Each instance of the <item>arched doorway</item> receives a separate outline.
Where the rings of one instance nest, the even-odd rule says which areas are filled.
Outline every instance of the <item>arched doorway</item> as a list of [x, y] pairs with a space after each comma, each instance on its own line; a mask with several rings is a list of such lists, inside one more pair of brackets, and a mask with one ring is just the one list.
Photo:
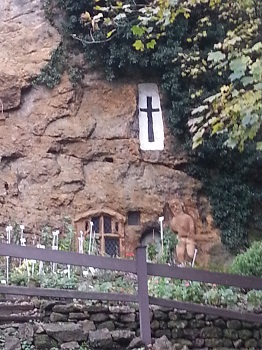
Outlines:
[[147, 248], [147, 258], [152, 261], [156, 259], [161, 251], [161, 243], [160, 228], [155, 225], [148, 225], [144, 230], [141, 236], [140, 243], [142, 245], [146, 246]]

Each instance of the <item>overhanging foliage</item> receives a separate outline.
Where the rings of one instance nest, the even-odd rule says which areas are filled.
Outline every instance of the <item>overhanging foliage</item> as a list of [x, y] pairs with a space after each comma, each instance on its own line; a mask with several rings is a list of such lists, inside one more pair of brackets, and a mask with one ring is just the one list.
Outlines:
[[244, 153], [230, 152], [224, 148], [223, 143], [228, 139], [223, 135], [218, 135], [212, 140], [206, 140], [201, 147], [193, 151], [188, 125], [193, 108], [201, 105], [202, 101], [217, 93], [228, 81], [230, 62], [222, 74], [214, 74], [214, 68], [208, 66], [211, 58], [219, 64], [223, 57], [224, 52], [212, 54], [213, 46], [225, 41], [227, 31], [233, 29], [235, 25], [232, 21], [228, 21], [228, 17], [219, 16], [220, 9], [215, 6], [207, 6], [201, 2], [192, 8], [189, 19], [182, 13], [176, 16], [175, 21], [165, 26], [164, 33], [157, 38], [157, 45], [148, 48], [145, 43], [142, 52], [132, 47], [140, 33], [138, 28], [134, 29], [134, 23], [129, 21], [121, 21], [121, 28], [107, 37], [108, 33], [108, 28], [102, 24], [99, 30], [95, 30], [91, 33], [93, 39], [97, 44], [90, 45], [90, 32], [83, 17], [87, 10], [92, 19], [97, 13], [91, 1], [57, 0], [57, 5], [65, 15], [62, 32], [63, 36], [63, 47], [71, 52], [75, 50], [83, 52], [87, 60], [104, 71], [110, 80], [123, 77], [133, 79], [154, 80], [160, 83], [167, 98], [164, 106], [168, 111], [168, 119], [171, 130], [180, 138], [182, 146], [190, 153], [192, 161], [190, 166], [184, 170], [201, 180], [204, 185], [204, 192], [209, 198], [212, 205], [215, 221], [222, 232], [222, 240], [229, 249], [236, 251], [247, 245], [247, 225], [252, 215], [252, 206], [262, 193], [254, 171], [261, 161], [261, 156], [257, 154], [252, 143], [247, 143]]

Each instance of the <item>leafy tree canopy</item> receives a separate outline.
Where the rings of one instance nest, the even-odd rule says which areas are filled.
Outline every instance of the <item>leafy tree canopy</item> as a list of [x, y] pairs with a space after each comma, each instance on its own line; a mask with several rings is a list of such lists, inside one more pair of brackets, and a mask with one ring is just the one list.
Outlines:
[[[224, 144], [229, 147], [243, 150], [247, 140], [256, 140], [258, 149], [262, 150], [262, 143], [259, 138], [259, 132], [262, 121], [262, 13], [262, 2], [258, 0], [239, 0], [232, 2], [225, 2], [221, 0], [157, 0], [138, 4], [133, 1], [111, 1], [104, 7], [100, 0], [96, 0], [93, 15], [86, 11], [81, 16], [81, 20], [89, 33], [88, 37], [89, 43], [101, 43], [112, 40], [128, 26], [134, 38], [132, 45], [137, 51], [154, 50], [159, 40], [166, 35], [168, 29], [181, 15], [188, 19], [201, 9], [201, 16], [197, 18], [196, 28], [186, 40], [191, 45], [190, 50], [181, 52], [178, 57], [174, 57], [174, 61], [179, 61], [183, 69], [181, 77], [202, 80], [211, 71], [214, 75], [223, 76], [225, 82], [214, 92], [201, 99], [202, 91], [201, 87], [197, 92], [192, 94], [191, 98], [196, 102], [191, 111], [192, 116], [188, 123], [191, 132], [193, 136], [193, 149], [202, 144], [207, 135], [224, 134], [225, 138]], [[201, 56], [199, 46], [203, 38], [207, 37], [207, 27], [211, 26], [214, 21], [224, 22], [228, 21], [231, 25], [225, 37], [221, 42], [217, 42], [206, 56]]]

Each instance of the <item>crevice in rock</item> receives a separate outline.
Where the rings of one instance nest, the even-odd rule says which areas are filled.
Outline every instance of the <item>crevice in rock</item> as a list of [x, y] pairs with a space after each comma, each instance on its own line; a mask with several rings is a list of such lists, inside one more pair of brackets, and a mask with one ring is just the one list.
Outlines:
[[91, 162], [103, 162], [114, 163], [114, 161], [113, 157], [110, 156], [109, 152], [100, 152], [102, 153], [91, 154], [90, 157], [86, 156], [86, 158], [79, 157], [75, 157], [81, 160], [83, 165], [86, 165], [90, 163]]
[[93, 134], [96, 128], [97, 124], [98, 123], [94, 123], [93, 127], [91, 128], [88, 134], [85, 139], [87, 139], [91, 138], [91, 137]]
[[142, 159], [141, 161], [144, 163], [148, 164], [155, 165], [163, 166], [169, 169], [175, 170], [183, 172], [187, 174], [185, 170], [187, 165], [188, 165], [188, 162], [185, 161], [180, 163], [166, 163], [159, 161], [153, 162], [155, 161], [146, 160]]
[[[59, 186], [54, 186], [54, 189], [58, 191], [67, 192], [69, 193], [66, 189], [70, 189], [70, 193], [73, 193], [75, 194], [80, 191], [85, 187], [85, 181], [83, 180], [73, 180], [71, 181], [62, 181]], [[67, 198], [68, 202], [69, 200], [71, 204], [74, 198]]]
[[21, 88], [21, 96], [20, 105], [16, 108], [17, 110], [20, 106], [21, 108], [21, 104], [25, 103], [24, 102], [27, 98], [27, 97], [31, 92], [33, 88], [33, 86], [31, 85], [27, 85]]
[[27, 16], [27, 15], [35, 12], [32, 10], [30, 10], [24, 13], [20, 13], [16, 15], [5, 20], [3, 21], [6, 23], [10, 22], [21, 17]]
[[3, 155], [1, 158], [1, 165], [4, 167], [8, 164], [15, 161], [20, 158], [23, 158], [24, 156], [21, 152], [17, 151], [18, 152], [14, 152], [8, 155]]
[[113, 157], [105, 157], [103, 160], [103, 162], [114, 163], [114, 161]]
[[58, 142], [54, 142], [56, 143], [53, 143], [47, 151], [47, 153], [54, 154], [61, 154], [61, 146]]
[[107, 137], [103, 138], [94, 138], [94, 140], [99, 140], [97, 141], [102, 140], [110, 141], [119, 140], [133, 140], [129, 137], [113, 136], [114, 137], [105, 138]]

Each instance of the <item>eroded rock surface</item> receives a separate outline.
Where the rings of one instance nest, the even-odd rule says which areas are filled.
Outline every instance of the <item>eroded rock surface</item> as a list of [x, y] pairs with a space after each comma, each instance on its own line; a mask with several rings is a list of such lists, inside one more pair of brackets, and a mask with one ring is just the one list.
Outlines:
[[0, 2], [0, 43], [1, 47], [0, 56], [0, 72], [17, 78], [16, 82], [22, 84], [33, 75], [39, 73], [40, 68], [44, 66], [47, 59], [49, 59], [51, 50], [57, 47], [60, 38], [56, 30], [49, 24], [44, 15], [43, 4], [41, 0], [5, 0]]
[[[137, 111], [137, 84], [124, 82], [110, 83], [106, 82], [95, 72], [90, 71], [86, 74], [81, 88], [73, 89], [65, 75], [60, 85], [51, 90], [41, 86], [31, 86], [31, 79], [46, 64], [51, 52], [57, 45], [60, 39], [59, 35], [45, 18], [41, 0], [27, 0], [15, 1], [7, 0], [0, 2], [0, 136], [0, 222], [3, 226], [14, 221], [25, 224], [27, 232], [40, 233], [39, 228], [47, 224], [60, 228], [63, 216], [68, 215], [72, 217], [87, 210], [107, 207], [125, 216], [130, 211], [140, 211], [142, 223], [157, 221], [166, 201], [174, 197], [181, 198], [194, 218], [198, 233], [207, 237], [200, 250], [205, 257], [211, 246], [220, 239], [213, 226], [209, 205], [205, 198], [199, 197], [200, 183], [180, 170], [188, 160], [177, 141], [172, 138], [165, 124], [165, 151], [141, 151], [139, 145]], [[130, 236], [127, 246], [127, 251], [137, 243], [127, 229], [126, 234]]]

